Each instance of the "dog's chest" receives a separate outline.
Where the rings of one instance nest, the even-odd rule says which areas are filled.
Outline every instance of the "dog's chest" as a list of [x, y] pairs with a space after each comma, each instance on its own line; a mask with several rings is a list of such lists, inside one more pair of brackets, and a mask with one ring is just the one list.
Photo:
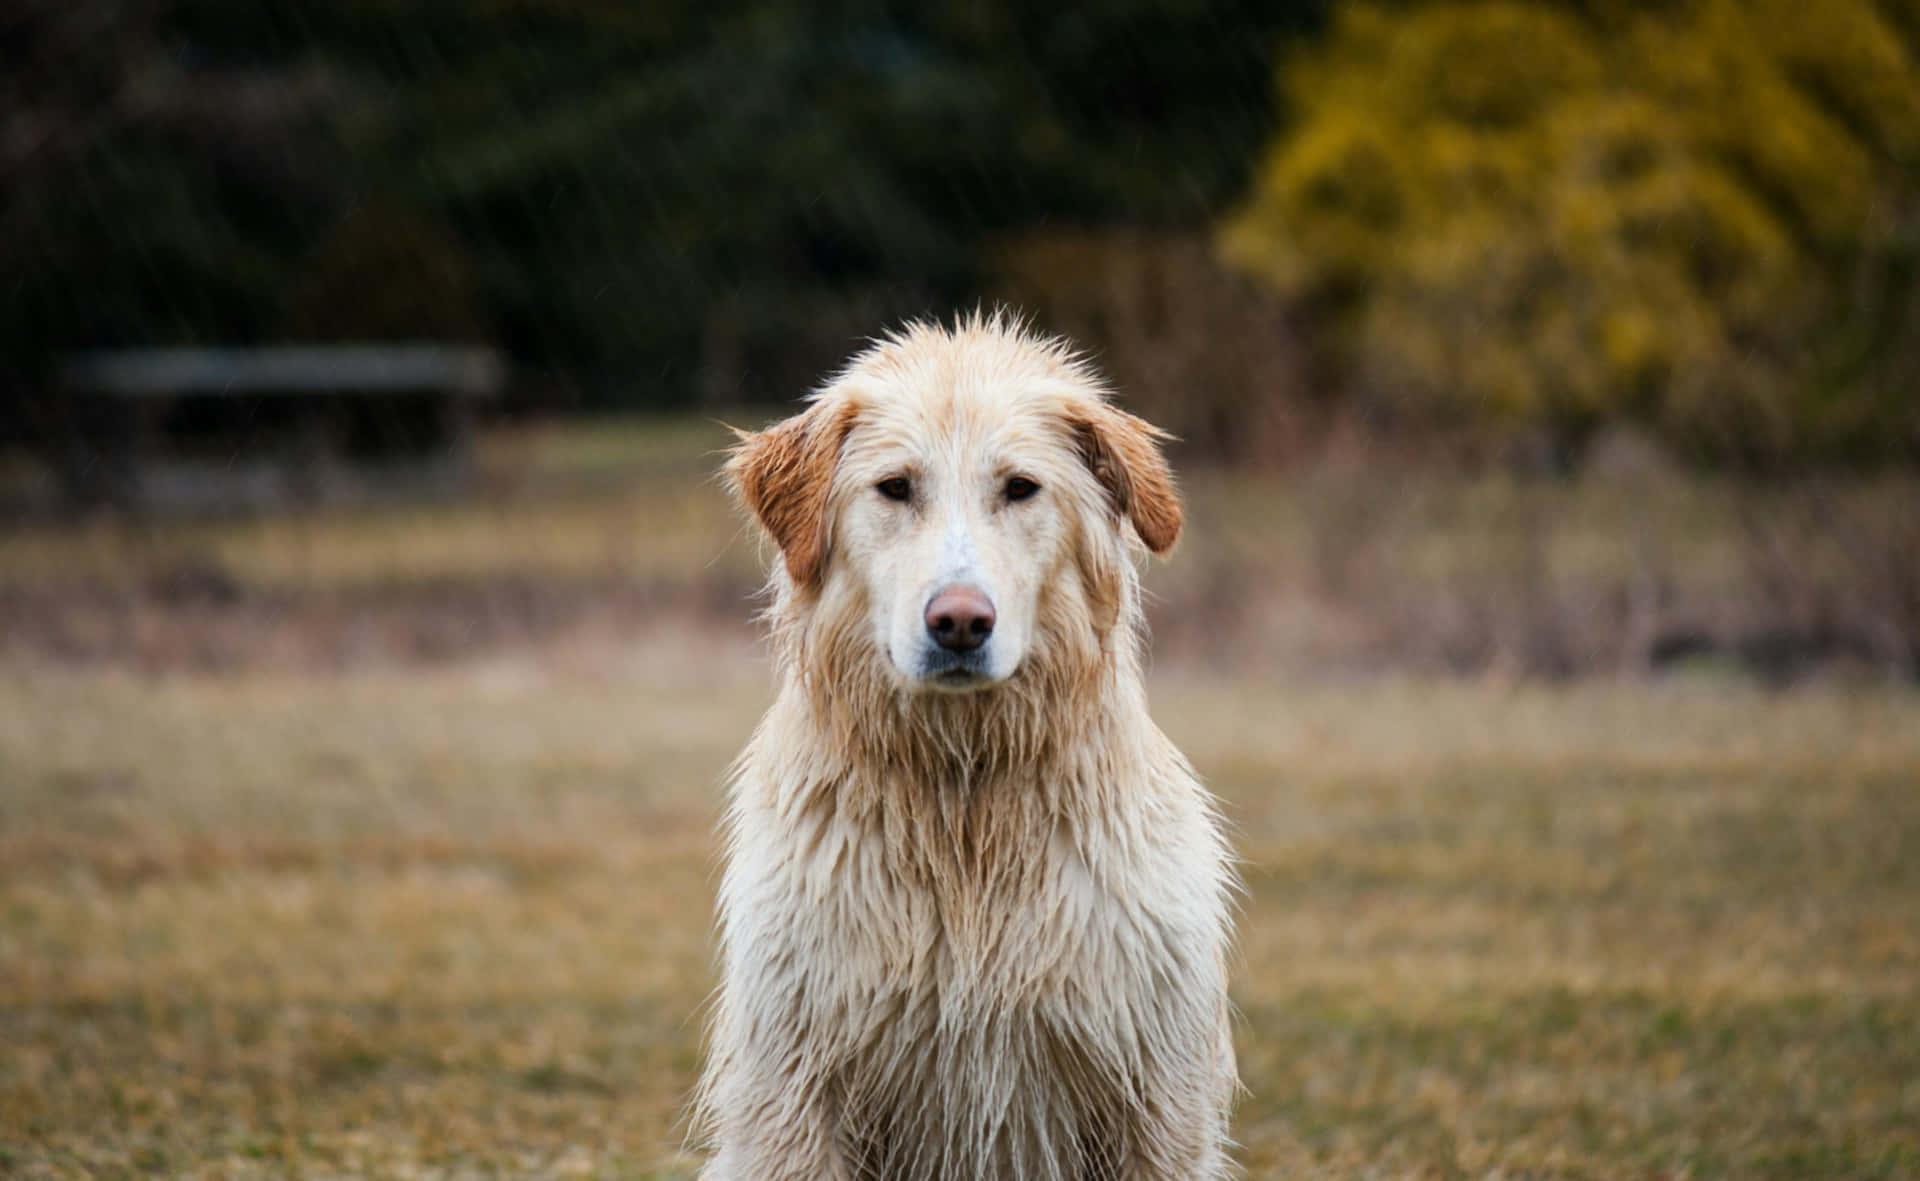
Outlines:
[[999, 817], [995, 823], [970, 823], [968, 815], [902, 818], [880, 815], [858, 822], [836, 819], [833, 833], [816, 843], [806, 868], [808, 888], [826, 945], [842, 949], [848, 986], [867, 993], [921, 993], [949, 1008], [1020, 998], [1041, 1000], [1094, 949], [1122, 950], [1132, 933], [1111, 884], [1099, 881], [1079, 843], [1052, 820]]
[[[902, 844], [860, 839], [840, 850], [829, 888], [819, 896], [824, 942], [840, 950], [831, 981], [815, 995], [821, 1028], [845, 1030], [838, 1075], [848, 1127], [884, 1176], [1045, 1176], [1064, 1140], [1077, 1155], [1097, 1151], [1096, 1131], [1118, 1117], [1133, 1048], [1129, 1034], [1151, 1020], [1153, 980], [1167, 978], [1162, 940], [1143, 928], [1140, 909], [1123, 905], [1095, 875], [1081, 852], [1061, 833], [1037, 833], [982, 863], [960, 846], [947, 848], [946, 859], [901, 857]], [[908, 1151], [937, 1154], [941, 1167], [894, 1158]]]
[[1173, 848], [1070, 829], [1050, 820], [1037, 820], [1024, 830], [885, 832], [854, 826], [816, 844], [803, 921], [832, 953], [814, 961], [823, 974], [819, 991], [846, 1020], [852, 1054], [882, 1050], [888, 1059], [935, 1051], [957, 1039], [974, 1046], [969, 1063], [1003, 1053], [1124, 1057], [1120, 1041], [1152, 1023], [1168, 981], [1190, 977], [1191, 961], [1208, 955], [1202, 885]]

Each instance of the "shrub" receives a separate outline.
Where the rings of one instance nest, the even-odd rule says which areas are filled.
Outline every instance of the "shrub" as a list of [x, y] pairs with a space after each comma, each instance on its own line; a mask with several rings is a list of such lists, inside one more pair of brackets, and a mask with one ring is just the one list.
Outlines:
[[1341, 9], [1326, 40], [1290, 56], [1282, 76], [1287, 124], [1258, 166], [1248, 198], [1221, 226], [1223, 254], [1311, 308], [1353, 391], [1396, 410], [1543, 427], [1572, 442], [1608, 419], [1638, 419], [1699, 455], [1757, 464], [1812, 457], [1920, 456], [1920, 404], [1905, 378], [1920, 301], [1920, 90], [1914, 6], [1847, 0], [1815, 6], [1780, 0], [1706, 0], [1668, 8], [1597, 0], [1580, 11], [1500, 0], [1393, 8], [1358, 2]]

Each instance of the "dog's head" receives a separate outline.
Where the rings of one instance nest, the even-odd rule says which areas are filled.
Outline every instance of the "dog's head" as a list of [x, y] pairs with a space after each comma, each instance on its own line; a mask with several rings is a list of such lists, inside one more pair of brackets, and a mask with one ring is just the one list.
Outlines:
[[775, 590], [794, 627], [831, 631], [847, 645], [871, 644], [904, 689], [932, 692], [971, 692], [1008, 682], [1049, 641], [1089, 650], [1138, 606], [1132, 554], [1139, 545], [1160, 554], [1172, 547], [1181, 526], [1180, 506], [1155, 428], [1109, 404], [1096, 377], [1060, 342], [1033, 336], [1005, 319], [976, 317], [950, 330], [917, 324], [861, 354], [798, 415], [741, 440], [727, 468], [736, 491], [783, 553]]

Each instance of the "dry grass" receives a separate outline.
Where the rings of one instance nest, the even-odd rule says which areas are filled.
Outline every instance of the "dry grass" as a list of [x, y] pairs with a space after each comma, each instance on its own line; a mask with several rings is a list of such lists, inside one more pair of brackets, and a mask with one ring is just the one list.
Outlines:
[[343, 505], [295, 513], [143, 521], [104, 515], [79, 524], [55, 521], [0, 532], [0, 584], [143, 586], [189, 565], [211, 570], [241, 586], [266, 590], [337, 591], [416, 582], [509, 577], [551, 579], [615, 577], [688, 581], [714, 570], [750, 579], [756, 557], [713, 474], [730, 436], [717, 421], [675, 418], [613, 420], [497, 431], [481, 438], [467, 495], [405, 504]]
[[[690, 1177], [679, 1112], [697, 1067], [699, 1014], [710, 980], [708, 933], [717, 779], [765, 700], [764, 669], [733, 642], [686, 636], [632, 642], [582, 665], [515, 657], [449, 669], [322, 677], [161, 678], [8, 666], [0, 687], [0, 1160], [17, 1176], [468, 1175]], [[1920, 1173], [1920, 699], [1890, 693], [1765, 695], [1703, 683], [1548, 690], [1387, 681], [1319, 690], [1203, 680], [1169, 668], [1156, 681], [1157, 710], [1231, 804], [1249, 882], [1236, 993], [1247, 1095], [1236, 1122], [1250, 1176], [1895, 1177]]]
[[[708, 422], [495, 435], [481, 453], [481, 495], [463, 501], [272, 518], [29, 527], [0, 535], [0, 1173], [24, 1176], [692, 1176], [680, 1123], [707, 992], [716, 784], [766, 700], [766, 672], [743, 625], [757, 561], [709, 474], [725, 433]], [[1864, 678], [1769, 695], [1711, 665], [1661, 680], [1546, 685], [1326, 676], [1461, 642], [1465, 666], [1525, 672], [1529, 644], [1565, 645], [1614, 588], [1652, 581], [1652, 607], [1679, 617], [1737, 600], [1750, 580], [1736, 505], [1706, 483], [1635, 489], [1368, 478], [1327, 472], [1289, 480], [1193, 473], [1191, 530], [1174, 565], [1158, 569], [1156, 711], [1230, 803], [1249, 881], [1236, 986], [1246, 1095], [1236, 1123], [1251, 1177], [1915, 1177], [1920, 1162], [1920, 696]]]

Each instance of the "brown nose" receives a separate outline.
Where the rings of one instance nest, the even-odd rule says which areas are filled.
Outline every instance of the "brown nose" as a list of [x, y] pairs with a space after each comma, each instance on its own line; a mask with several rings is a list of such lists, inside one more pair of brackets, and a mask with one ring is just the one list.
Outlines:
[[934, 596], [925, 609], [924, 618], [929, 634], [942, 648], [956, 652], [971, 651], [981, 646], [991, 634], [996, 617], [992, 603], [981, 589], [966, 585], [955, 585], [943, 589]]

